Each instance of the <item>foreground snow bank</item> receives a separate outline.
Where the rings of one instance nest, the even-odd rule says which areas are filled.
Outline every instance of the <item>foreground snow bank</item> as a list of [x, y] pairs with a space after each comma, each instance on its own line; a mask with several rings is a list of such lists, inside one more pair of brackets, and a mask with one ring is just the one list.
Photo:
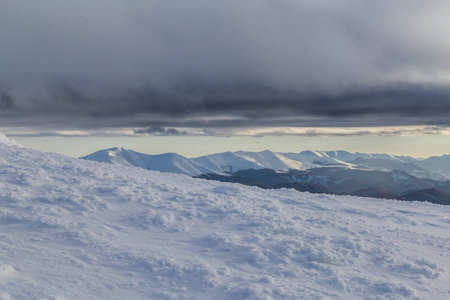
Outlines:
[[5, 145], [13, 146], [22, 147], [20, 144], [13, 140], [8, 138], [4, 134], [0, 133], [0, 144]]
[[448, 281], [450, 244], [450, 207], [422, 203], [389, 201], [344, 196], [316, 195], [288, 190], [266, 190], [238, 185], [193, 179], [186, 176], [147, 171], [136, 168], [124, 168], [34, 151], [0, 140], [0, 299], [272, 299], [445, 299], [450, 297]]

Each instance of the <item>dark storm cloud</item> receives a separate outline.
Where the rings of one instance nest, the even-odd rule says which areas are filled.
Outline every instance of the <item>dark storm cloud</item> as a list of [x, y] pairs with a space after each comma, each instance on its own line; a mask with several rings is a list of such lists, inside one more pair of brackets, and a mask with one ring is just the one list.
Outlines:
[[186, 135], [186, 132], [180, 131], [174, 128], [167, 128], [156, 126], [152, 127], [150, 127], [142, 129], [136, 129], [132, 132], [137, 135], [147, 134], [158, 135]]
[[106, 0], [94, 1], [44, 1], [39, 2], [3, 1], [0, 8], [0, 126], [26, 126], [65, 129], [114, 127], [154, 128], [197, 127], [292, 126], [365, 126], [423, 124], [449, 125], [450, 107], [450, 59], [450, 24], [447, 13], [450, 9], [449, 1], [389, 1], [323, 0], [315, 1], [281, 0], [218, 1], [213, 0], [171, 1]]

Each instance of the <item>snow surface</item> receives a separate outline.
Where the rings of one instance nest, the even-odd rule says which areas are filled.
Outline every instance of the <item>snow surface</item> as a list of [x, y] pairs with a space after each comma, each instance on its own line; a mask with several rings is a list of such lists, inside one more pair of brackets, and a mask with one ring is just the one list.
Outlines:
[[1, 136], [0, 150], [0, 299], [449, 299], [450, 207], [424, 203], [302, 193], [292, 190], [263, 190], [258, 188], [191, 178], [187, 176], [149, 171], [133, 167], [122, 167], [35, 151], [20, 147]]
[[5, 136], [4, 134], [0, 133], [0, 144], [8, 145], [12, 146], [13, 144], [14, 146], [23, 147], [20, 144], [13, 140]]

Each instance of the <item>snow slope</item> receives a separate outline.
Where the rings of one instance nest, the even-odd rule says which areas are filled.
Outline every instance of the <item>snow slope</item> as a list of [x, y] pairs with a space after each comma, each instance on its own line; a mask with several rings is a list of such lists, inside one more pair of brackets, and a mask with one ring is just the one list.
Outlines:
[[0, 144], [12, 146], [23, 147], [20, 144], [15, 141], [11, 139], [10, 139], [4, 135], [5, 134], [0, 133]]
[[261, 167], [269, 169], [280, 170], [286, 171], [290, 169], [294, 169], [301, 170], [302, 168], [302, 163], [299, 161], [293, 160], [278, 153], [267, 150], [259, 152], [252, 152], [238, 151], [234, 153], [245, 159], [258, 163]]
[[194, 161], [210, 169], [216, 171], [213, 173], [217, 173], [226, 172], [231, 173], [239, 170], [250, 169], [261, 169], [264, 167], [257, 162], [244, 158], [240, 156], [235, 153], [227, 151], [229, 152], [218, 153], [200, 157], [192, 159]]
[[336, 159], [341, 161], [350, 162], [358, 158], [369, 159], [378, 159], [383, 160], [403, 162], [411, 160], [415, 160], [414, 158], [407, 156], [398, 156], [386, 154], [381, 154], [359, 153], [361, 152], [352, 153], [345, 151], [341, 150], [335, 151], [310, 151], [309, 150], [300, 152], [300, 154], [305, 155], [326, 158]]
[[416, 202], [403, 202], [345, 196], [316, 195], [288, 190], [264, 190], [252, 187], [195, 179], [185, 176], [69, 158], [61, 155], [38, 152], [17, 146], [1, 137], [0, 149], [0, 299], [448, 299], [450, 295], [449, 277], [450, 265], [450, 207]]

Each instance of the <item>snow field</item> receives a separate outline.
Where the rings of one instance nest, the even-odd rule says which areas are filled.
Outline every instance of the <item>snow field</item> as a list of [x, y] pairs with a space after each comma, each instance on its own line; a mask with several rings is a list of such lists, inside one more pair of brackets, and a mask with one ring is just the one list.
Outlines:
[[3, 138], [0, 142], [0, 299], [394, 299], [448, 299], [450, 295], [448, 276], [450, 268], [450, 207], [424, 203], [391, 201], [375, 199], [302, 193], [291, 190], [263, 190], [259, 188], [194, 179], [181, 175], [148, 171], [132, 167], [123, 167], [69, 158], [61, 155], [38, 152], [20, 147]]

